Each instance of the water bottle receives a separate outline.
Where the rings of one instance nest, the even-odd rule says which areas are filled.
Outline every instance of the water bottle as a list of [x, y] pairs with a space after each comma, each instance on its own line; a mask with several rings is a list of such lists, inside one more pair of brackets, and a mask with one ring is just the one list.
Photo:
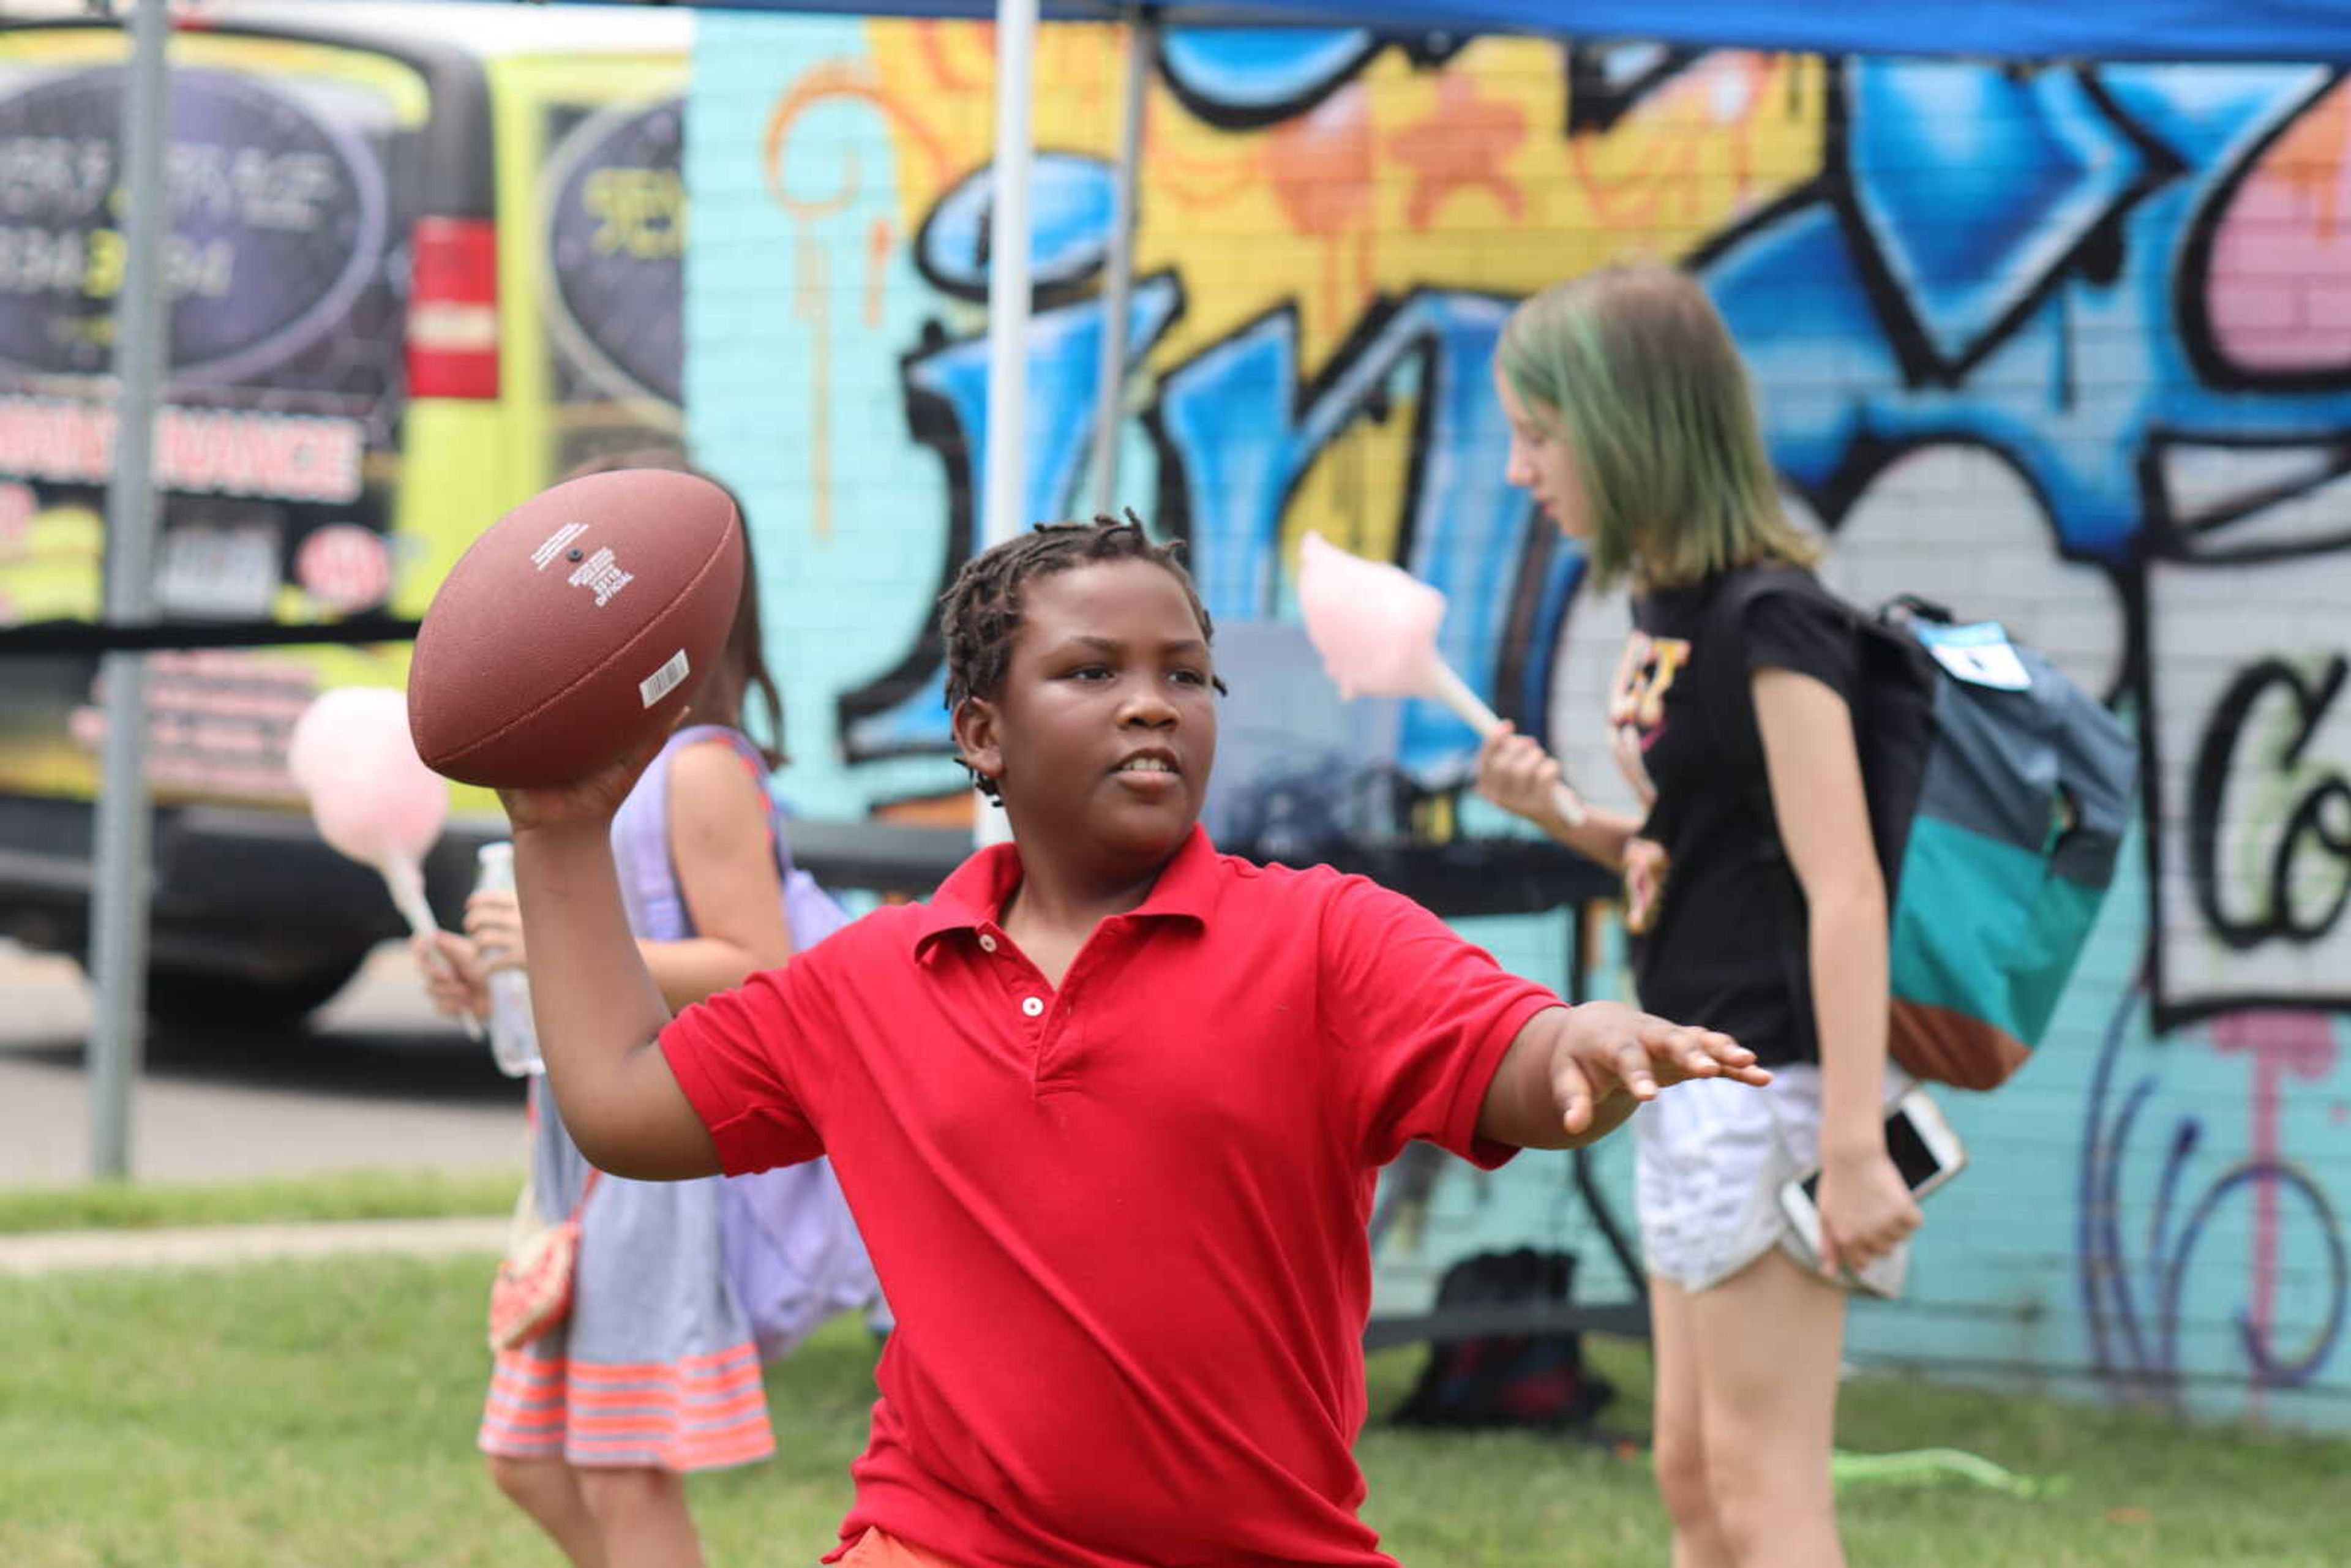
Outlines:
[[[486, 981], [490, 998], [489, 1037], [494, 1061], [506, 1075], [517, 1078], [545, 1071], [537, 1043], [527, 973], [517, 966], [493, 969]], [[483, 844], [478, 851], [475, 891], [514, 892], [513, 847], [510, 841], [499, 841]], [[485, 950], [484, 960], [495, 962], [497, 950]]]

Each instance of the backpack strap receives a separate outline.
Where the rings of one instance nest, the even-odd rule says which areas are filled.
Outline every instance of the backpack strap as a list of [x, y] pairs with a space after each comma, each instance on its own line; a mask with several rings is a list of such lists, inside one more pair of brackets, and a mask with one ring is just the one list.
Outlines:
[[1955, 622], [1956, 616], [1949, 607], [1915, 594], [1904, 593], [1895, 596], [1880, 608], [1876, 617], [1880, 622], [1897, 626], [1922, 620], [1948, 625]]
[[667, 828], [669, 769], [674, 753], [690, 731], [674, 735], [644, 771], [615, 815], [611, 830], [612, 847], [632, 931], [656, 941], [689, 936], [682, 904], [670, 872]]
[[[1727, 581], [1706, 614], [1706, 636], [1734, 643], [1742, 636], [1741, 620], [1750, 605], [1775, 592], [1796, 592], [1833, 607], [1855, 638], [1856, 687], [1848, 699], [1863, 774], [1871, 832], [1891, 901], [1904, 861], [1910, 819], [1917, 809], [1927, 752], [1932, 743], [1938, 669], [1909, 627], [1920, 622], [1949, 623], [1955, 619], [1949, 609], [1917, 595], [1903, 594], [1887, 601], [1874, 615], [1849, 602], [1802, 569], [1776, 566], [1748, 570]], [[1761, 802], [1775, 844], [1778, 841], [1777, 816], [1765, 782]]]
[[[1735, 751], [1744, 747], [1750, 735], [1759, 758], [1762, 756], [1760, 721], [1753, 717], [1744, 662], [1746, 613], [1753, 604], [1776, 593], [1797, 593], [1835, 605], [1849, 623], [1856, 618], [1842, 600], [1825, 591], [1809, 572], [1792, 566], [1770, 565], [1742, 569], [1725, 577], [1718, 586], [1702, 616], [1698, 659], [1713, 663], [1721, 693], [1728, 699], [1716, 706], [1714, 737], [1717, 745]], [[1776, 816], [1767, 779], [1756, 785], [1753, 798], [1775, 843], [1777, 839]], [[1733, 728], [1737, 713], [1747, 712], [1750, 719], [1744, 735]]]
[[776, 852], [779, 877], [789, 887], [796, 870], [773, 795], [764, 787], [768, 769], [765, 757], [743, 732], [726, 726], [701, 725], [683, 727], [669, 739], [613, 819], [612, 840], [632, 928], [650, 940], [676, 940], [694, 935], [672, 865], [669, 849], [667, 805], [672, 765], [678, 751], [706, 740], [725, 742], [753, 768], [767, 800], [769, 835]]
[[1744, 646], [1744, 617], [1750, 605], [1774, 593], [1796, 593], [1834, 606], [1849, 623], [1859, 621], [1859, 613], [1802, 568], [1775, 564], [1742, 569], [1725, 577], [1707, 608], [1703, 624], [1708, 640], [1733, 647]]
[[[768, 802], [768, 823], [794, 952], [804, 951], [848, 923], [850, 917], [839, 903], [807, 873], [797, 867], [791, 851], [786, 811], [773, 792], [762, 787]], [[742, 731], [720, 727], [703, 727], [682, 733], [700, 738], [724, 738], [764, 781], [769, 772], [766, 758]]]

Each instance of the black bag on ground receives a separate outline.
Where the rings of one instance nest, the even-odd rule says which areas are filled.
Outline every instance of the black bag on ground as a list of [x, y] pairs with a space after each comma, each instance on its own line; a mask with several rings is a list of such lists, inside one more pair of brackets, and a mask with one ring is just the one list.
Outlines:
[[[1580, 1332], [1567, 1330], [1537, 1333], [1495, 1333], [1435, 1341], [1416, 1386], [1392, 1417], [1399, 1425], [1443, 1427], [1520, 1427], [1571, 1428], [1585, 1427], [1615, 1394], [1614, 1386], [1583, 1367]], [[1448, 1268], [1438, 1286], [1437, 1309], [1567, 1304], [1577, 1260], [1573, 1253], [1520, 1249], [1468, 1256]]]

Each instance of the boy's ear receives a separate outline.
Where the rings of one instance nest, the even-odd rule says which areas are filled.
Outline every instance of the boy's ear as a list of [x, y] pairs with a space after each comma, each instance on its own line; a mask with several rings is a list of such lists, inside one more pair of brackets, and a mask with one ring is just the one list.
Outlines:
[[953, 717], [952, 727], [961, 760], [976, 772], [990, 779], [999, 779], [1004, 770], [998, 712], [990, 700], [971, 695], [961, 702]]

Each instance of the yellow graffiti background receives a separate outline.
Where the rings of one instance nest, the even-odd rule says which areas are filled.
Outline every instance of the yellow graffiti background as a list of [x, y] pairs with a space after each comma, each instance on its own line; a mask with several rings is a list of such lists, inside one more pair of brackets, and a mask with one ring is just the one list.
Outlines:
[[[1137, 276], [1171, 269], [1186, 279], [1186, 307], [1145, 367], [1152, 379], [1280, 306], [1297, 312], [1301, 376], [1316, 375], [1379, 300], [1427, 286], [1524, 295], [1559, 278], [1631, 255], [1674, 259], [1819, 174], [1823, 141], [1824, 68], [1818, 57], [1718, 52], [1633, 106], [1605, 130], [1569, 134], [1566, 51], [1552, 42], [1485, 37], [1433, 69], [1390, 47], [1311, 110], [1260, 130], [1231, 131], [1198, 120], [1155, 75], [1147, 95], [1135, 260]], [[993, 28], [986, 24], [878, 19], [866, 24], [872, 70], [842, 66], [891, 126], [904, 234], [912, 235], [949, 187], [988, 162], [993, 147]], [[1357, 423], [1322, 456], [1290, 506], [1288, 529], [1319, 527], [1358, 549], [1390, 551], [1411, 455], [1412, 409], [1380, 423]], [[1049, 26], [1040, 33], [1033, 136], [1039, 147], [1114, 159], [1127, 41], [1120, 26]]]

